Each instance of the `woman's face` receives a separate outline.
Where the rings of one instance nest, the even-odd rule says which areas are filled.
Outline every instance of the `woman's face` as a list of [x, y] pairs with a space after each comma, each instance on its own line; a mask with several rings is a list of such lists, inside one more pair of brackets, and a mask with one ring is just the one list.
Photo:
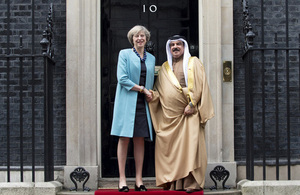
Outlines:
[[134, 35], [133, 38], [133, 42], [134, 46], [136, 49], [139, 48], [143, 48], [145, 46], [146, 42], [146, 36], [144, 32], [142, 31], [140, 31], [140, 32]]

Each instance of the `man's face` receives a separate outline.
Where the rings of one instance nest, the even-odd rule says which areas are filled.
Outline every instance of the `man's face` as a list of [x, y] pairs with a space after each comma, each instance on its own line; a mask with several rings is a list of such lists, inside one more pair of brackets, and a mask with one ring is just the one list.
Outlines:
[[184, 51], [184, 43], [182, 41], [178, 40], [177, 41], [173, 41], [169, 44], [171, 53], [173, 58], [178, 59], [176, 58], [180, 58], [183, 55]]

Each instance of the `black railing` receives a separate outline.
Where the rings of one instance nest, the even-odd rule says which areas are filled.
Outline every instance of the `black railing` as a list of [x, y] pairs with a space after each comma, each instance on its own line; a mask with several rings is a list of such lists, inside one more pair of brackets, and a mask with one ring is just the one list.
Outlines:
[[[264, 1], [261, 0], [261, 19], [260, 46], [254, 46], [253, 40], [255, 35], [252, 31], [251, 24], [249, 20], [248, 5], [247, 0], [242, 0], [244, 11], [244, 24], [245, 44], [244, 48], [245, 52], [243, 57], [245, 65], [245, 74], [246, 138], [246, 175], [247, 179], [253, 180], [255, 175], [254, 166], [259, 165], [263, 167], [262, 177], [266, 181], [266, 166], [276, 166], [276, 180], [282, 179], [280, 177], [291, 179], [291, 165], [300, 163], [297, 157], [298, 149], [294, 147], [298, 141], [291, 141], [292, 137], [299, 139], [299, 134], [295, 133], [300, 130], [300, 121], [298, 120], [300, 111], [300, 34], [299, 34], [297, 43], [293, 42], [296, 47], [290, 47], [289, 40], [289, 15], [288, 11], [289, 4], [288, 0], [285, 1], [285, 32], [280, 32], [286, 36], [282, 36], [279, 42], [278, 33], [274, 33], [274, 43], [265, 42], [264, 7]], [[287, 166], [287, 176], [280, 175], [280, 166]]]
[[[35, 19], [34, 21], [35, 9], [34, 0], [31, 0], [31, 27], [32, 25], [31, 39], [32, 49], [24, 48], [23, 37], [21, 34], [19, 37], [19, 47], [15, 48], [11, 47], [11, 19], [11, 2], [7, 1], [7, 21], [5, 25], [7, 26], [6, 45], [6, 54], [0, 54], [1, 69], [5, 71], [4, 77], [6, 78], [6, 85], [1, 87], [6, 87], [6, 97], [2, 98], [5, 104], [4, 118], [6, 130], [6, 164], [7, 182], [11, 182], [11, 169], [20, 170], [20, 181], [24, 182], [24, 167], [31, 167], [32, 175], [32, 182], [34, 182], [37, 167], [44, 166], [44, 181], [49, 181], [54, 180], [53, 139], [53, 70], [54, 62], [53, 58], [52, 41], [53, 33], [52, 29], [53, 7], [51, 3], [47, 19], [47, 26], [43, 33], [40, 43], [42, 47], [42, 54], [35, 54]], [[43, 162], [37, 162], [36, 155], [43, 156]], [[44, 130], [42, 135], [37, 135], [37, 128]], [[45, 142], [42, 146], [35, 143]], [[12, 162], [11, 158], [14, 158], [14, 162]], [[31, 160], [27, 159], [29, 155]], [[18, 136], [15, 132], [19, 132]], [[39, 140], [43, 138], [43, 142]], [[19, 104], [18, 108], [15, 107]], [[43, 147], [42, 152], [40, 149]]]

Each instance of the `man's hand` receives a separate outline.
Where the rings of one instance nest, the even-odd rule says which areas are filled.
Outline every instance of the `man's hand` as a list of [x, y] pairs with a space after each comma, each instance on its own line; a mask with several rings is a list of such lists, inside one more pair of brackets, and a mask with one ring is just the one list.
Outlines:
[[143, 92], [145, 95], [145, 97], [147, 102], [151, 102], [153, 97], [151, 92], [145, 88]]
[[185, 107], [184, 114], [186, 116], [193, 114], [195, 112], [195, 108], [194, 107], [192, 108], [188, 105]]

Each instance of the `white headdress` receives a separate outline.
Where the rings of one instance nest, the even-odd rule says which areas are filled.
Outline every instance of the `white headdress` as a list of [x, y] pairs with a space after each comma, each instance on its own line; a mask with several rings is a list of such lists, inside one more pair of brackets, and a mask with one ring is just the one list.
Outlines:
[[172, 41], [176, 41], [180, 40], [180, 41], [184, 42], [184, 46], [183, 63], [183, 70], [185, 79], [186, 87], [187, 85], [187, 73], [188, 61], [191, 56], [189, 50], [188, 44], [186, 40], [185, 40], [183, 36], [177, 35], [173, 35], [175, 36], [170, 37], [167, 42], [166, 45], [166, 50], [168, 63], [172, 71], [173, 71], [172, 62], [172, 55], [170, 49], [170, 44]]

